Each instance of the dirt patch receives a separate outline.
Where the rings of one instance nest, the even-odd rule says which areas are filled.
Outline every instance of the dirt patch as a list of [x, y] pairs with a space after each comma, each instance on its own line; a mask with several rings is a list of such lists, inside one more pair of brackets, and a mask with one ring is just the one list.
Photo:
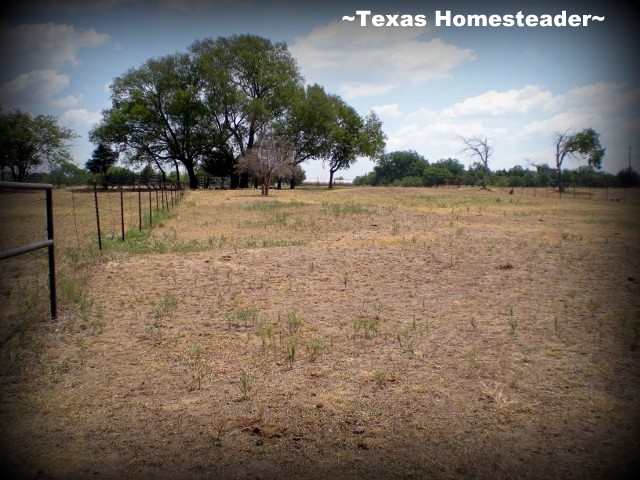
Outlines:
[[637, 204], [549, 198], [515, 198], [507, 193], [470, 190], [382, 189], [273, 191], [268, 200], [252, 192], [192, 192], [149, 241], [167, 244], [166, 254], [108, 252], [91, 268], [88, 312], [65, 311], [56, 323], [45, 323], [3, 346], [2, 407], [2, 461], [18, 478], [426, 478], [609, 478], [633, 474], [638, 465], [640, 371], [639, 326], [640, 235]]

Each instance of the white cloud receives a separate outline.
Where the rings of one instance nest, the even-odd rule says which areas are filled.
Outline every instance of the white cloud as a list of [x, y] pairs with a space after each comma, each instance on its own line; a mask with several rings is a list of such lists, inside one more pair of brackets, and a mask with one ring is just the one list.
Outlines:
[[338, 92], [347, 99], [351, 99], [388, 93], [394, 89], [397, 85], [387, 85], [365, 84], [352, 84], [346, 83], [338, 86]]
[[385, 104], [387, 105], [374, 106], [372, 109], [378, 116], [384, 118], [395, 119], [402, 118], [403, 115], [398, 104]]
[[0, 104], [8, 108], [17, 107], [25, 109], [35, 105], [54, 106], [71, 106], [77, 104], [83, 97], [70, 95], [65, 97], [57, 97], [58, 94], [68, 86], [70, 80], [68, 75], [59, 73], [50, 69], [46, 70], [36, 70], [20, 75], [14, 79], [4, 84], [0, 85]]
[[475, 116], [479, 115], [498, 116], [525, 115], [535, 112], [549, 112], [558, 111], [565, 101], [561, 95], [555, 95], [534, 85], [529, 85], [519, 89], [513, 89], [501, 92], [492, 90], [475, 97], [468, 98], [448, 109], [442, 113], [446, 116], [456, 117], [461, 116]]
[[[475, 60], [473, 50], [460, 48], [437, 38], [425, 41], [418, 38], [428, 30], [419, 27], [397, 29], [389, 28], [361, 27], [357, 24], [336, 21], [328, 25], [317, 28], [305, 37], [295, 39], [290, 50], [299, 63], [301, 70], [307, 81], [325, 83], [337, 76], [348, 80], [344, 84], [362, 86], [355, 94], [374, 94], [385, 93], [407, 82], [418, 84], [434, 79], [446, 78], [454, 68], [463, 62]], [[346, 89], [346, 93], [353, 93], [351, 89]]]
[[68, 128], [75, 129], [84, 129], [93, 127], [101, 120], [101, 114], [97, 111], [95, 112], [84, 109], [73, 109], [67, 111], [59, 117], [58, 121], [62, 125]]
[[79, 64], [77, 53], [79, 49], [89, 47], [96, 47], [106, 43], [109, 39], [108, 35], [100, 33], [93, 29], [79, 30], [70, 25], [49, 23], [33, 24], [25, 24], [14, 26], [4, 22], [0, 26], [0, 58], [24, 72], [39, 69], [58, 69], [66, 65], [74, 66]]

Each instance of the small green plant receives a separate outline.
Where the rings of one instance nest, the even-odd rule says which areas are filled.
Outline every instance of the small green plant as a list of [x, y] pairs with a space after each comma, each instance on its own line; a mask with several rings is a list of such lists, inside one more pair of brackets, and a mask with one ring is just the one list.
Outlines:
[[292, 335], [286, 339], [285, 348], [286, 359], [287, 359], [290, 368], [293, 368], [294, 362], [296, 358], [297, 353], [298, 339], [298, 335]]
[[296, 311], [292, 311], [287, 314], [286, 322], [289, 332], [292, 336], [297, 333], [302, 323], [302, 319]]
[[230, 330], [233, 327], [243, 326], [246, 328], [255, 325], [258, 321], [259, 316], [257, 310], [250, 308], [239, 308], [225, 314], [225, 319]]
[[246, 400], [251, 392], [253, 385], [253, 379], [250, 373], [245, 369], [243, 369], [240, 375], [240, 383], [239, 383], [242, 396], [242, 400]]
[[468, 363], [472, 366], [476, 366], [477, 362], [477, 355], [476, 351], [472, 349], [473, 350], [467, 351], [464, 355], [464, 356]]
[[263, 354], [266, 354], [270, 348], [275, 348], [274, 339], [274, 335], [273, 326], [265, 318], [260, 318], [258, 321], [258, 336], [260, 337], [262, 344], [262, 348]]
[[163, 332], [162, 325], [157, 322], [146, 326], [145, 331], [146, 335], [150, 338], [156, 343], [159, 343], [162, 339]]
[[469, 320], [471, 326], [474, 332], [475, 331], [477, 330], [477, 321], [475, 317], [473, 316], [471, 316]]
[[187, 353], [188, 363], [188, 368], [191, 373], [192, 380], [197, 383], [197, 390], [201, 389], [202, 379], [205, 377], [208, 370], [208, 365], [203, 358], [203, 354], [205, 350], [203, 346], [199, 344], [194, 344], [189, 349]]
[[342, 276], [342, 282], [344, 286], [345, 291], [346, 290], [350, 279], [349, 276], [349, 274], [345, 272]]
[[400, 223], [394, 218], [392, 222], [392, 234], [393, 236], [397, 236], [399, 234], [400, 228]]
[[408, 329], [404, 328], [402, 329], [398, 329], [395, 334], [395, 338], [401, 347], [403, 346], [403, 341], [407, 340], [409, 337], [409, 333]]
[[384, 308], [382, 304], [381, 303], [378, 303], [374, 304], [375, 319], [378, 320], [379, 320]]
[[518, 321], [516, 317], [514, 316], [513, 307], [510, 307], [509, 318], [509, 324], [511, 329], [511, 333], [515, 333], [516, 330], [518, 325]]
[[363, 317], [359, 317], [353, 321], [354, 335], [354, 339], [358, 337], [358, 336], [361, 331], [364, 339], [371, 339], [377, 334], [378, 330], [378, 320], [374, 318]]
[[554, 329], [556, 333], [559, 333], [560, 331], [560, 325], [559, 320], [557, 316], [555, 316], [554, 319]]
[[318, 357], [322, 355], [325, 349], [325, 342], [321, 339], [316, 337], [307, 343], [306, 348], [311, 360], [312, 361], [316, 361]]
[[372, 377], [375, 384], [380, 388], [382, 388], [386, 382], [388, 373], [386, 368], [377, 368], [375, 369], [374, 369]]
[[154, 318], [172, 317], [177, 309], [178, 305], [178, 300], [174, 294], [166, 292], [162, 300], [156, 303], [153, 303], [152, 311]]

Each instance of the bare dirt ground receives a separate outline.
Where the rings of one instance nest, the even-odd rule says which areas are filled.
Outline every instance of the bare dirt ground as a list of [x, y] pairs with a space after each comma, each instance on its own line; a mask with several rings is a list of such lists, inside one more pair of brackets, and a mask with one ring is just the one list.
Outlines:
[[2, 346], [0, 421], [2, 425], [0, 461], [8, 478], [184, 479], [385, 478], [633, 478], [638, 471], [640, 454], [640, 199], [631, 196], [624, 202], [518, 195], [473, 189], [392, 189], [282, 190], [262, 199], [256, 191], [189, 192], [173, 214], [139, 247], [109, 249], [89, 265], [84, 308], [64, 308], [56, 322], [41, 322]]

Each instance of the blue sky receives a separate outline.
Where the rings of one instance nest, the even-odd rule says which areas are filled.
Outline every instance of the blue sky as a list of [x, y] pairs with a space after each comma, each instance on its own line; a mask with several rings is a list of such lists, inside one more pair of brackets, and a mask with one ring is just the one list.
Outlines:
[[[145, 1], [119, 0], [22, 0], [17, 7], [2, 7], [0, 19], [0, 105], [5, 111], [16, 107], [53, 116], [80, 135], [72, 149], [76, 163], [83, 166], [95, 146], [88, 142], [87, 132], [100, 118], [100, 111], [110, 106], [109, 82], [129, 69], [141, 66], [147, 59], [186, 50], [196, 39], [250, 33], [287, 43], [307, 83], [320, 83], [329, 92], [338, 94], [363, 115], [374, 109], [381, 119], [388, 138], [386, 150], [415, 150], [431, 161], [452, 157], [468, 165], [473, 161], [465, 156], [459, 136], [486, 136], [495, 151], [489, 162], [492, 170], [554, 161], [553, 137], [555, 132], [595, 127], [606, 150], [603, 169], [614, 173], [629, 165], [629, 146], [632, 166], [640, 172], [640, 93], [636, 17], [610, 2], [540, 1], [483, 2], [461, 1], [339, 1], [327, 0], [313, 4], [287, 0], [167, 0]], [[586, 14], [604, 16], [604, 22], [591, 22], [585, 27], [520, 27], [434, 26], [434, 12], [450, 10], [452, 15], [514, 15], [520, 10], [526, 15]], [[374, 14], [424, 15], [428, 21], [425, 27], [361, 26], [359, 22], [341, 21], [344, 15], [354, 16], [357, 10], [370, 10]], [[362, 159], [342, 175], [349, 179], [372, 170], [373, 162]], [[309, 179], [329, 177], [319, 161], [303, 164]], [[577, 168], [578, 162], [568, 162], [567, 167]]]

